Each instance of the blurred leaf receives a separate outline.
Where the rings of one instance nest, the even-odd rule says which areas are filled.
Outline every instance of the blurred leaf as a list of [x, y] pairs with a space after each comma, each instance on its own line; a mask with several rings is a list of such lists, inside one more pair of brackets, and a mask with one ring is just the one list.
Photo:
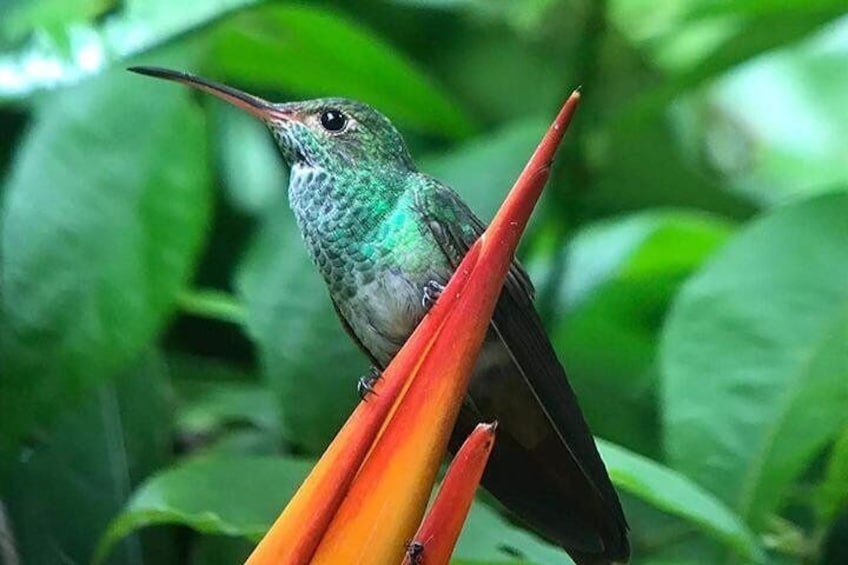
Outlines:
[[49, 418], [61, 407], [79, 398], [84, 391], [121, 369], [150, 343], [173, 309], [174, 302], [194, 266], [209, 215], [209, 179], [203, 123], [181, 89], [160, 89], [157, 84], [128, 76], [102, 78], [52, 98], [40, 114], [20, 151], [6, 188], [2, 212], [2, 324], [0, 330], [4, 377], [0, 383], [0, 412], [4, 415], [1, 447], [8, 448], [35, 423]]
[[649, 211], [589, 225], [578, 233], [567, 246], [566, 275], [560, 286], [556, 312], [561, 313], [550, 331], [552, 341], [566, 363], [572, 383], [594, 433], [650, 456], [662, 457], [656, 439], [660, 434], [657, 392], [656, 345], [661, 326], [671, 301], [682, 281], [725, 241], [729, 230], [724, 222], [702, 214], [682, 211]]
[[180, 383], [179, 388], [183, 401], [178, 413], [177, 428], [186, 434], [207, 434], [214, 433], [233, 423], [246, 423], [261, 429], [278, 431], [280, 418], [277, 404], [267, 387], [259, 384], [238, 382], [217, 382], [198, 381]]
[[203, 533], [246, 537], [256, 541], [261, 537], [310, 470], [314, 462], [309, 460], [262, 457], [206, 456], [192, 459], [159, 473], [144, 483], [133, 495], [123, 512], [113, 521], [99, 543], [94, 562], [102, 562], [119, 540], [134, 531], [147, 526], [170, 523], [184, 525]]
[[167, 361], [173, 377], [177, 401], [176, 418], [176, 441], [181, 452], [191, 454], [217, 452], [228, 452], [242, 454], [273, 454], [278, 452], [283, 444], [281, 418], [279, 404], [267, 385], [258, 381], [257, 375], [238, 366], [201, 356], [191, 356], [171, 353]]
[[[485, 21], [481, 18], [460, 18], [450, 13], [432, 24], [446, 30], [445, 36], [439, 35], [439, 41], [425, 46], [427, 60], [437, 67], [443, 80], [463, 103], [465, 108], [473, 109], [474, 116], [486, 123], [501, 124], [534, 116], [542, 116], [547, 123], [563, 101], [564, 96], [585, 79], [562, 51], [559, 41], [577, 41], [577, 29], [582, 24], [578, 18], [561, 17], [549, 19], [547, 25], [556, 41], [544, 41], [538, 36], [521, 39], [512, 36], [506, 26], [516, 22]], [[471, 0], [490, 6], [513, 4], [519, 8], [528, 2], [492, 2], [488, 0]], [[561, 6], [568, 6], [563, 2], [557, 2]], [[454, 33], [446, 32], [454, 28]]]
[[[157, 524], [182, 524], [202, 533], [243, 537], [256, 541], [262, 536], [311, 469], [314, 462], [309, 460], [263, 457], [225, 456], [206, 456], [192, 459], [152, 477], [136, 491], [122, 514], [114, 520], [100, 542], [96, 558], [103, 559], [118, 540], [138, 529]], [[543, 564], [567, 559], [562, 550], [543, 541], [531, 534], [511, 525], [482, 503], [475, 502], [455, 553], [455, 558], [462, 562], [534, 563]]]
[[[92, 21], [80, 22], [73, 20], [63, 22], [64, 26], [58, 30], [35, 29], [27, 44], [18, 51], [0, 54], [0, 100], [24, 97], [36, 91], [76, 82], [88, 75], [96, 74], [114, 63], [152, 48], [246, 5], [254, 4], [259, 0], [188, 0], [175, 3], [167, 0], [124, 1], [121, 11], [108, 15], [100, 25]], [[36, 20], [28, 16], [25, 25], [42, 25], [42, 16], [38, 15]], [[92, 5], [87, 14], [88, 18], [95, 16], [94, 5], [98, 0], [78, 0]], [[59, 4], [54, 0], [40, 0], [44, 6]], [[24, 32], [13, 22], [11, 31], [17, 34]]]
[[836, 186], [848, 186], [848, 163], [844, 141], [848, 133], [848, 112], [843, 102], [848, 96], [848, 18], [844, 18], [810, 40], [751, 61], [723, 77], [701, 95], [693, 96], [679, 104], [676, 112], [683, 139], [696, 160], [704, 160], [709, 167], [721, 174], [734, 190], [761, 203], [781, 202], [792, 196], [828, 190]]
[[246, 539], [221, 536], [206, 535], [194, 541], [191, 563], [193, 565], [231, 565], [239, 563], [245, 563], [253, 549], [254, 543]]
[[688, 273], [714, 251], [728, 237], [729, 225], [717, 217], [684, 210], [650, 210], [611, 220], [605, 220], [589, 225], [576, 234], [567, 249], [569, 269], [561, 288], [558, 307], [565, 311], [573, 311], [581, 308], [614, 285], [640, 286], [670, 275], [676, 279]]
[[585, 197], [586, 207], [616, 212], [656, 206], [695, 208], [735, 218], [747, 218], [755, 208], [739, 196], [727, 192], [721, 183], [707, 177], [686, 161], [678, 140], [664, 115], [660, 113], [642, 115], [640, 120], [632, 124], [621, 121], [614, 122], [608, 130], [600, 132], [592, 139], [591, 158], [598, 168], [592, 190]]
[[[52, 427], [31, 446], [22, 449], [4, 486], [4, 500], [8, 505], [22, 563], [85, 563], [89, 561], [100, 534], [125, 503], [134, 487], [152, 471], [165, 463], [170, 452], [170, 413], [166, 401], [167, 383], [162, 362], [156, 355], [148, 354], [130, 371], [95, 389], [82, 405], [63, 412]], [[146, 559], [159, 563], [166, 562], [164, 554], [155, 553], [163, 547], [144, 547], [137, 536], [124, 541], [114, 555], [113, 563], [140, 564]]]
[[549, 120], [532, 118], [510, 123], [499, 131], [493, 132], [469, 142], [445, 154], [425, 157], [420, 164], [420, 170], [435, 177], [455, 189], [479, 216], [487, 222], [492, 217], [538, 144], [539, 140], [548, 127]]
[[245, 317], [244, 308], [240, 303], [227, 293], [212, 289], [195, 289], [183, 291], [178, 297], [178, 303], [183, 312], [193, 315], [236, 324], [243, 324]]
[[359, 99], [376, 107], [393, 119], [425, 131], [453, 136], [469, 135], [473, 128], [468, 116], [431, 80], [389, 45], [378, 38], [375, 33], [363, 28], [334, 11], [306, 5], [282, 5], [276, 4], [254, 9], [229, 20], [219, 28], [208, 62], [212, 73], [229, 80], [289, 91], [298, 96], [344, 96]]
[[616, 0], [611, 3], [610, 17], [618, 29], [635, 43], [646, 50], [655, 64], [668, 73], [681, 79], [674, 82], [677, 90], [696, 84], [758, 54], [801, 38], [834, 19], [844, 15], [844, 0], [793, 1], [751, 0], [729, 2], [709, 0], [694, 0], [687, 2], [665, 0], [660, 3], [646, 1]]
[[358, 399], [355, 392], [357, 379], [367, 371], [367, 360], [345, 333], [334, 311], [324, 281], [311, 263], [291, 212], [283, 210], [284, 204], [280, 202], [269, 210], [258, 235], [237, 275], [237, 289], [247, 310], [247, 330], [257, 345], [264, 372], [281, 405], [286, 439], [318, 454], [335, 434]]
[[718, 563], [727, 552], [725, 545], [704, 529], [696, 527], [687, 519], [678, 515], [668, 513], [633, 494], [619, 489], [619, 495], [630, 529], [629, 535], [634, 565], [657, 563], [666, 563], [680, 565], [693, 565], [703, 563]]
[[279, 151], [272, 137], [263, 123], [239, 109], [225, 104], [214, 103], [210, 105], [213, 126], [211, 133], [216, 155], [220, 163], [221, 175], [229, 202], [239, 210], [252, 215], [259, 215], [264, 210], [277, 204], [280, 200], [280, 195], [287, 192], [288, 182], [288, 172], [285, 168]]
[[0, 25], [0, 37], [10, 43], [17, 41], [32, 30], [44, 28], [53, 29], [60, 28], [70, 22], [80, 22], [90, 20], [114, 6], [116, 0], [8, 0], [4, 17]]
[[561, 3], [556, 0], [525, 0], [518, 2], [492, 2], [488, 0], [393, 0], [397, 3], [421, 8], [445, 10], [462, 10], [472, 12], [475, 17], [496, 20], [512, 26], [518, 31], [533, 35], [538, 33], [540, 27], [547, 22], [546, 17], [551, 13], [551, 8]]
[[683, 518], [730, 548], [747, 562], [763, 562], [764, 556], [752, 532], [748, 530], [742, 520], [720, 501], [679, 473], [613, 444], [599, 440], [598, 446], [614, 484], [622, 491], [636, 496], [669, 513]]
[[717, 495], [756, 528], [762, 527], [766, 516], [777, 510], [790, 483], [848, 420], [848, 290], [848, 194], [833, 194], [783, 207], [746, 228], [684, 286], [676, 301], [661, 340], [666, 449], [672, 465]]
[[833, 447], [827, 467], [824, 479], [817, 489], [816, 496], [816, 504], [820, 522], [827, 525], [834, 520], [839, 513], [844, 511], [848, 512], [848, 428], [846, 428]]
[[561, 548], [544, 541], [532, 533], [511, 524], [490, 507], [476, 500], [472, 506], [451, 560], [452, 565], [492, 563], [501, 565], [518, 564], [534, 564], [543, 565], [552, 563], [563, 564], [572, 562]]

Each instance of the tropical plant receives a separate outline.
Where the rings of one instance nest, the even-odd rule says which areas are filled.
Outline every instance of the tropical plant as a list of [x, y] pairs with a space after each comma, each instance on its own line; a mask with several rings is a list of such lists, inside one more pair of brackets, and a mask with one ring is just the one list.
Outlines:
[[[848, 25], [843, 1], [679, 0], [394, 1], [299, 3], [234, 0], [199, 1], [17, 0], [0, 8], [0, 505], [0, 560], [28, 563], [90, 562], [100, 545], [107, 563], [235, 563], [245, 559], [358, 402], [355, 384], [368, 365], [336, 321], [321, 280], [310, 264], [285, 201], [286, 171], [263, 127], [221, 103], [124, 72], [130, 64], [153, 64], [191, 70], [278, 100], [330, 95], [352, 96], [380, 108], [400, 126], [421, 169], [453, 185], [480, 215], [490, 219], [567, 92], [582, 84], [583, 102], [519, 252], [535, 283], [538, 307], [601, 447], [632, 527], [635, 563], [838, 563], [848, 561], [848, 122]], [[458, 563], [559, 563], [564, 553], [524, 528], [484, 494], [474, 504], [453, 558]]]

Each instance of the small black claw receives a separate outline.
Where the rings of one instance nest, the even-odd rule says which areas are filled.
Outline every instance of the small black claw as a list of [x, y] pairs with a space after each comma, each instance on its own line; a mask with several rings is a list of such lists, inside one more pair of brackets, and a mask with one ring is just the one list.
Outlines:
[[406, 547], [406, 553], [409, 558], [409, 562], [413, 565], [419, 565], [423, 562], [424, 544], [418, 541], [413, 540], [408, 543]]
[[439, 297], [446, 287], [435, 280], [430, 280], [423, 288], [421, 303], [422, 307], [429, 310]]
[[357, 384], [357, 391], [362, 401], [366, 400], [368, 394], [375, 393], [373, 386], [381, 376], [381, 372], [377, 368], [372, 366], [370, 369], [368, 374], [360, 378]]

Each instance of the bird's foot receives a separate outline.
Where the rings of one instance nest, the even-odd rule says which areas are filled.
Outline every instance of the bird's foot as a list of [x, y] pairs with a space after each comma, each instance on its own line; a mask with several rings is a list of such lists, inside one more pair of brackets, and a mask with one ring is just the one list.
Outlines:
[[413, 565], [419, 565], [423, 562], [424, 544], [418, 541], [413, 540], [406, 544], [406, 554], [409, 559], [409, 563]]
[[424, 309], [429, 310], [439, 297], [446, 287], [435, 280], [429, 280], [422, 290], [424, 292], [422, 293], [421, 304]]
[[357, 384], [357, 391], [362, 401], [366, 400], [368, 394], [375, 393], [373, 386], [377, 381], [382, 376], [380, 370], [373, 366], [369, 370], [368, 374], [360, 378]]

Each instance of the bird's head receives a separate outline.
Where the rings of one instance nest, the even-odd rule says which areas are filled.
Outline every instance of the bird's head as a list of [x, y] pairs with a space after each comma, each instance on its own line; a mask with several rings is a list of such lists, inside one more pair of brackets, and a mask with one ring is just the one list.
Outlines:
[[262, 120], [271, 130], [289, 166], [294, 168], [302, 166], [321, 170], [335, 176], [353, 170], [366, 171], [413, 170], [413, 164], [401, 135], [387, 118], [366, 104], [345, 98], [326, 98], [294, 102], [274, 103], [225, 85], [182, 72], [153, 67], [132, 67], [131, 71], [150, 76], [179, 82], [212, 94], [243, 109]]

